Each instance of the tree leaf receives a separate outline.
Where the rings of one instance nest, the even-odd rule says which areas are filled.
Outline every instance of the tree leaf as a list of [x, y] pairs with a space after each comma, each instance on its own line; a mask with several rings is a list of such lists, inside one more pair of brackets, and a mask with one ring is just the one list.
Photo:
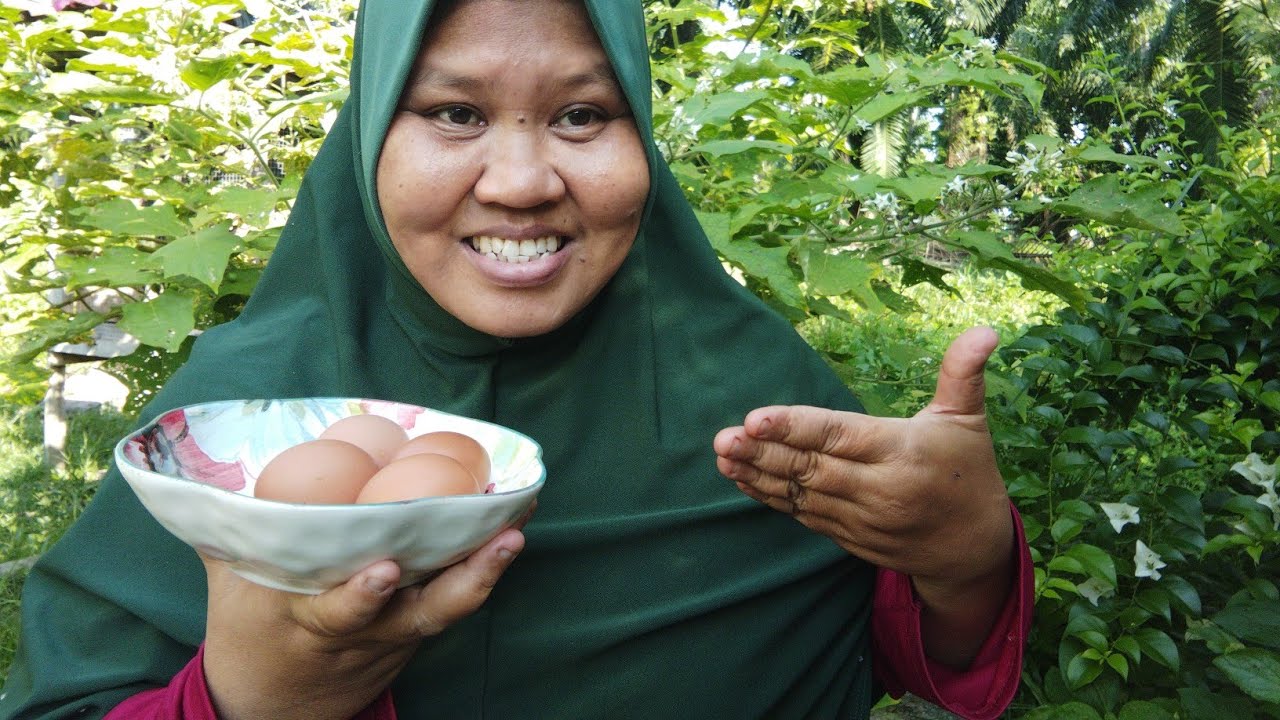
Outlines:
[[750, 90], [741, 92], [732, 92], [698, 95], [691, 97], [683, 106], [689, 121], [695, 124], [718, 126], [725, 124], [748, 107], [768, 97], [768, 93], [763, 90]]
[[1150, 157], [1139, 155], [1129, 155], [1117, 153], [1099, 142], [1093, 142], [1083, 148], [1077, 155], [1077, 159], [1086, 162], [1109, 162], [1132, 167], [1151, 167], [1159, 165], [1158, 161]]
[[1177, 673], [1180, 664], [1179, 653], [1176, 645], [1170, 637], [1164, 632], [1155, 628], [1139, 628], [1134, 635], [1145, 655], [1151, 657], [1163, 666]]
[[160, 281], [161, 277], [151, 264], [152, 256], [131, 247], [114, 246], [105, 248], [97, 255], [75, 255], [65, 254], [58, 257], [55, 264], [66, 276], [65, 283], [70, 289], [88, 286], [113, 287], [137, 286]]
[[118, 198], [89, 207], [77, 208], [70, 211], [83, 225], [124, 235], [153, 237], [160, 236], [179, 237], [191, 231], [186, 224], [179, 220], [173, 207], [168, 205], [153, 205], [139, 208], [127, 199]]
[[193, 298], [173, 291], [168, 291], [152, 300], [127, 304], [123, 308], [123, 317], [119, 324], [120, 329], [134, 336], [142, 343], [164, 349], [171, 353], [179, 350], [183, 342], [195, 326]]
[[242, 56], [236, 55], [213, 57], [200, 57], [194, 58], [180, 71], [180, 77], [188, 86], [198, 91], [205, 91], [222, 81], [235, 76], [240, 73]]
[[1088, 544], [1082, 543], [1073, 546], [1066, 551], [1066, 556], [1076, 559], [1090, 576], [1105, 580], [1113, 587], [1117, 587], [1117, 577], [1114, 561], [1110, 554], [1098, 547]]
[[710, 141], [693, 146], [689, 151], [707, 154], [713, 157], [719, 157], [741, 153], [753, 150], [762, 150], [785, 153], [792, 152], [794, 148], [779, 142], [758, 140], [732, 139], [723, 139]]
[[190, 277], [204, 284], [217, 293], [231, 255], [240, 244], [240, 238], [230, 231], [229, 223], [221, 223], [174, 241], [156, 251], [153, 256], [163, 270], [166, 279], [182, 276]]
[[1088, 181], [1066, 199], [1055, 202], [1052, 206], [1055, 211], [1070, 216], [1094, 220], [1119, 227], [1149, 230], [1180, 236], [1185, 235], [1187, 231], [1176, 212], [1165, 206], [1162, 198], [1163, 190], [1156, 185], [1126, 193], [1116, 175], [1105, 175]]
[[1222, 610], [1213, 616], [1213, 622], [1229, 631], [1244, 641], [1262, 646], [1280, 652], [1280, 601], [1248, 598], [1231, 602]]
[[1228, 676], [1236, 686], [1255, 699], [1272, 703], [1280, 703], [1280, 657], [1271, 652], [1256, 648], [1245, 648], [1214, 658], [1213, 665]]

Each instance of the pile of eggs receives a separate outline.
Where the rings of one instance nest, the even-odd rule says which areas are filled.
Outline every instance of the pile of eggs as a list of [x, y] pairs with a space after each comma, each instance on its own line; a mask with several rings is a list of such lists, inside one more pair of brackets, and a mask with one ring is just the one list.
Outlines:
[[484, 493], [489, 489], [490, 458], [482, 445], [468, 435], [446, 431], [432, 432], [411, 439], [399, 424], [382, 416], [366, 414], [346, 417], [329, 426], [317, 439], [292, 446], [274, 457], [263, 469], [254, 486], [254, 497], [284, 502], [312, 504], [360, 504], [393, 502], [435, 496]]

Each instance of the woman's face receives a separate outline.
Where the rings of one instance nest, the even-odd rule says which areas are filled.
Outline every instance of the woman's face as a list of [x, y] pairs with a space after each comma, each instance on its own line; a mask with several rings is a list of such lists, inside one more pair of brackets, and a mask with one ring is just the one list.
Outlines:
[[434, 17], [387, 134], [377, 169], [377, 195], [393, 244], [418, 282], [443, 308], [472, 328], [500, 337], [525, 337], [554, 330], [587, 305], [619, 268], [635, 238], [649, 186], [647, 161], [630, 109], [582, 4], [571, 0], [460, 0]]

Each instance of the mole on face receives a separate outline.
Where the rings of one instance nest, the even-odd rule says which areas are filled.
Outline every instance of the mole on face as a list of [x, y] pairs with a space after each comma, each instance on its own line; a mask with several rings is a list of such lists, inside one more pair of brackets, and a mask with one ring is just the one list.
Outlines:
[[525, 124], [528, 118], [524, 115], [519, 115], [517, 118], [518, 123], [521, 124]]

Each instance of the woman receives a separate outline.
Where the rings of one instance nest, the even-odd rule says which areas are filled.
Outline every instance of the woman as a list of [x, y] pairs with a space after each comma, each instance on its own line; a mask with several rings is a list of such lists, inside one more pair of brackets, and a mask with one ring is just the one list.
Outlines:
[[339, 395], [395, 399], [498, 422], [530, 435], [542, 445], [549, 479], [524, 533], [514, 527], [425, 585], [394, 591], [400, 570], [390, 561], [378, 562], [329, 593], [309, 598], [258, 587], [188, 549], [154, 523], [115, 472], [105, 479], [89, 510], [28, 577], [20, 654], [0, 703], [7, 718], [307, 718], [862, 717], [879, 696], [870, 666], [875, 632], [881, 679], [893, 691], [908, 687], [976, 718], [998, 715], [1016, 688], [1029, 605], [1029, 562], [995, 464], [982, 410], [981, 368], [996, 340], [988, 330], [966, 332], [946, 354], [935, 402], [911, 420], [870, 419], [793, 331], [723, 273], [652, 141], [646, 38], [638, 4], [589, 0], [460, 0], [432, 11], [426, 0], [367, 0], [360, 13], [351, 98], [309, 173], [276, 254], [241, 318], [204, 334], [189, 361], [146, 412], [222, 398]]

